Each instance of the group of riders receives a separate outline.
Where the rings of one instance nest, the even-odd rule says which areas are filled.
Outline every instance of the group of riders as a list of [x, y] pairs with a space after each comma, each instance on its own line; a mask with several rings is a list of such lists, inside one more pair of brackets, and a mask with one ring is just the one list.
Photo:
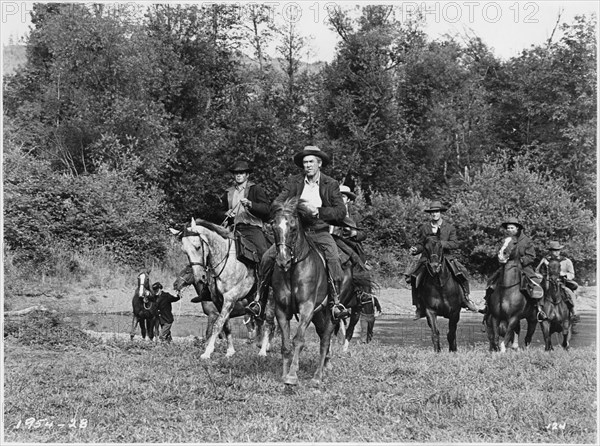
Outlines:
[[[304, 229], [307, 236], [321, 251], [325, 259], [329, 277], [328, 285], [329, 303], [334, 320], [344, 319], [350, 312], [339, 302], [339, 292], [343, 276], [342, 265], [350, 261], [353, 268], [368, 274], [370, 269], [361, 243], [367, 236], [356, 224], [356, 217], [352, 218], [348, 204], [357, 198], [348, 186], [340, 184], [320, 170], [330, 163], [330, 157], [316, 146], [307, 146], [293, 157], [294, 163], [304, 171], [290, 178], [274, 202], [283, 202], [292, 197], [302, 201], [313, 217]], [[224, 214], [223, 225], [231, 228], [243, 243], [237, 244], [245, 253], [245, 261], [253, 262], [257, 265], [257, 291], [254, 299], [248, 306], [246, 311], [259, 320], [264, 319], [269, 287], [277, 253], [275, 245], [269, 241], [264, 230], [264, 224], [270, 220], [270, 204], [263, 189], [249, 179], [252, 170], [248, 163], [240, 160], [233, 163], [229, 170], [233, 177], [233, 185], [226, 190], [222, 198]], [[568, 259], [559, 255], [563, 246], [554, 240], [548, 244], [549, 255], [543, 258], [535, 271], [532, 267], [536, 257], [533, 241], [524, 233], [523, 225], [516, 218], [510, 218], [501, 224], [507, 236], [497, 258], [502, 265], [512, 260], [521, 267], [524, 278], [522, 292], [535, 304], [539, 320], [546, 318], [539, 301], [542, 296], [540, 280], [550, 261], [559, 261], [561, 276], [567, 304], [573, 317], [577, 317], [574, 305], [574, 290], [578, 287], [574, 279], [573, 263]], [[422, 251], [429, 238], [433, 238], [441, 243], [449, 267], [463, 291], [462, 307], [475, 312], [486, 314], [488, 300], [497, 284], [502, 266], [488, 281], [485, 299], [486, 307], [480, 310], [471, 300], [466, 268], [450, 254], [458, 247], [456, 228], [441, 217], [447, 209], [438, 201], [433, 201], [425, 211], [429, 216], [429, 221], [419, 226], [417, 243], [409, 248], [409, 254], [421, 257], [405, 273], [407, 281], [412, 287], [413, 304], [416, 308], [414, 320], [424, 317], [424, 309], [415, 290], [420, 275], [424, 271], [426, 259]], [[196, 297], [191, 301], [199, 301], [202, 297]]]

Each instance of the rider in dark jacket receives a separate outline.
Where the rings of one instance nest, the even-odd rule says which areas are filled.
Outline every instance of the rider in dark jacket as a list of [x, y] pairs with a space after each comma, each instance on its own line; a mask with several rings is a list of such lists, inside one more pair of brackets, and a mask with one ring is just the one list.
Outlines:
[[[466, 268], [457, 260], [451, 256], [451, 252], [458, 247], [456, 232], [454, 226], [442, 219], [441, 214], [447, 210], [439, 201], [433, 201], [428, 209], [424, 210], [430, 215], [430, 222], [422, 225], [418, 228], [417, 242], [408, 250], [411, 255], [421, 255], [428, 238], [433, 237], [437, 238], [441, 243], [444, 253], [445, 258], [449, 261], [453, 274], [463, 289], [463, 299], [462, 306], [472, 311], [480, 311], [469, 298], [470, 290]], [[406, 273], [407, 281], [411, 284], [413, 304], [416, 308], [414, 320], [417, 320], [424, 316], [422, 307], [416, 292], [416, 280], [422, 269], [427, 259], [422, 254], [415, 267]]]

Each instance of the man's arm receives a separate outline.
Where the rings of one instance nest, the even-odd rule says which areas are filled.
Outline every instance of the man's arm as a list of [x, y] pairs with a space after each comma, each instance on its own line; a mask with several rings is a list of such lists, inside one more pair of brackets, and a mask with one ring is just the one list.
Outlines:
[[266, 222], [269, 218], [270, 214], [270, 205], [267, 198], [265, 193], [261, 187], [257, 185], [253, 185], [250, 191], [248, 197], [251, 202], [251, 205], [248, 211], [262, 220]]
[[335, 225], [343, 220], [346, 214], [346, 208], [340, 191], [338, 182], [332, 179], [331, 181], [327, 183], [327, 188], [325, 193], [329, 196], [330, 207], [324, 207], [318, 208], [319, 218], [327, 222], [327, 223]]
[[575, 274], [573, 264], [571, 260], [566, 258], [565, 258], [562, 263], [561, 267], [562, 267], [561, 275], [565, 276], [567, 280], [573, 280], [575, 276]]
[[[456, 230], [453, 225], [448, 224], [444, 232], [446, 232], [447, 236], [447, 240], [441, 240], [441, 244], [445, 252], [446, 251], [450, 251], [458, 248], [458, 243], [457, 239]], [[443, 224], [441, 229], [443, 231]]]
[[535, 248], [531, 240], [528, 240], [528, 242], [524, 248], [524, 253], [521, 257], [520, 261], [522, 266], [525, 267], [532, 265], [536, 257]]

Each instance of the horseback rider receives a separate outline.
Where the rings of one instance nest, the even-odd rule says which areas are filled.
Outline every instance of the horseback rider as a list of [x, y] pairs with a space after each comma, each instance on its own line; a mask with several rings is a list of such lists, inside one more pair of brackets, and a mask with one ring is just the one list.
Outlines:
[[429, 214], [429, 222], [421, 225], [418, 230], [418, 242], [413, 246], [409, 248], [409, 253], [414, 256], [420, 254], [421, 256], [413, 269], [405, 273], [407, 282], [412, 285], [412, 302], [416, 308], [414, 320], [417, 320], [424, 316], [422, 306], [417, 294], [416, 289], [417, 279], [422, 270], [427, 259], [422, 253], [425, 245], [429, 237], [435, 237], [441, 242], [445, 257], [449, 262], [453, 274], [463, 289], [463, 299], [461, 306], [472, 311], [479, 311], [473, 302], [469, 299], [470, 289], [467, 277], [467, 270], [460, 262], [450, 256], [450, 251], [458, 248], [458, 244], [456, 234], [456, 230], [453, 225], [442, 219], [441, 214], [447, 210], [439, 201], [433, 201], [430, 206], [425, 212]]
[[529, 237], [525, 235], [523, 225], [515, 218], [511, 217], [501, 224], [508, 236], [504, 239], [504, 243], [502, 247], [499, 251], [498, 258], [501, 265], [488, 280], [485, 298], [485, 307], [479, 312], [487, 315], [489, 299], [495, 288], [502, 273], [504, 265], [509, 261], [515, 262], [520, 268], [525, 277], [525, 286], [521, 288], [527, 298], [533, 302], [538, 311], [537, 316], [539, 321], [546, 318], [540, 302], [543, 292], [539, 283], [539, 276], [534, 270], [532, 266], [536, 256], [535, 249], [532, 241]]
[[[306, 235], [320, 248], [324, 255], [329, 273], [329, 296], [333, 304], [332, 313], [335, 320], [348, 317], [349, 312], [339, 301], [339, 291], [343, 277], [343, 273], [337, 247], [329, 230], [329, 224], [338, 225], [347, 213], [337, 181], [321, 172], [321, 168], [329, 164], [330, 160], [328, 155], [315, 146], [306, 146], [302, 151], [293, 156], [293, 161], [297, 166], [304, 169], [304, 173], [292, 176], [280, 194], [274, 201], [281, 202], [294, 197], [304, 201], [315, 218], [314, 222], [306, 228]], [[265, 252], [259, 267], [259, 286], [256, 298], [247, 308], [248, 313], [259, 319], [263, 319], [272, 274], [277, 254], [276, 248], [273, 246]]]
[[565, 300], [570, 311], [572, 319], [578, 319], [579, 317], [574, 305], [575, 297], [575, 291], [578, 287], [578, 283], [574, 281], [575, 274], [573, 264], [571, 260], [564, 256], [561, 256], [561, 250], [564, 246], [557, 241], [550, 241], [548, 244], [549, 255], [545, 256], [537, 267], [535, 271], [544, 275], [548, 274], [548, 268], [550, 261], [560, 261], [560, 268], [561, 286], [564, 291], [566, 296]]
[[366, 256], [363, 248], [361, 242], [366, 239], [366, 234], [357, 227], [356, 220], [350, 216], [349, 209], [349, 203], [355, 200], [356, 196], [347, 185], [340, 185], [340, 190], [346, 209], [346, 215], [341, 225], [337, 226], [330, 225], [329, 230], [333, 237], [337, 245], [344, 254], [348, 256], [352, 263], [353, 267], [357, 267], [367, 271], [371, 270], [370, 266], [366, 264]]
[[[247, 161], [237, 160], [227, 169], [232, 173], [233, 183], [224, 193], [221, 199], [224, 219], [223, 224], [232, 230], [237, 231], [243, 240], [243, 244], [248, 248], [248, 254], [255, 263], [259, 263], [265, 251], [269, 248], [270, 244], [267, 240], [263, 231], [263, 223], [270, 219], [270, 204], [263, 189], [257, 184], [249, 180], [251, 169]], [[200, 296], [193, 297], [191, 302], [200, 302], [204, 300], [210, 300], [210, 294], [205, 286]], [[238, 258], [245, 253], [238, 252]]]

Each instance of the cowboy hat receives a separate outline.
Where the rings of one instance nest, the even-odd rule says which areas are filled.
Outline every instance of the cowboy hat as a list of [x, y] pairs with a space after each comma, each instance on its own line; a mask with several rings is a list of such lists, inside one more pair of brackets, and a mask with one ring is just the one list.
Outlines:
[[357, 195], [353, 193], [349, 187], [345, 185], [340, 185], [340, 191], [341, 193], [346, 195], [349, 199], [353, 201], [354, 200], [357, 198]]
[[330, 161], [330, 157], [326, 153], [322, 151], [316, 146], [305, 146], [303, 150], [295, 155], [294, 155], [293, 159], [295, 164], [300, 167], [303, 167], [303, 157], [311, 155], [321, 158], [323, 167], [324, 166], [328, 165]]
[[424, 212], [429, 212], [427, 213], [434, 212], [444, 212], [448, 209], [442, 205], [440, 201], [434, 201], [430, 204], [429, 208], [424, 210]]
[[551, 250], [559, 250], [563, 248], [565, 246], [560, 244], [558, 241], [550, 241], [547, 246], [548, 249]]
[[521, 223], [519, 223], [518, 219], [514, 217], [510, 217], [504, 222], [501, 225], [505, 230], [509, 224], [512, 225], [514, 225], [520, 227], [522, 230], [523, 226]]
[[160, 282], [156, 282], [152, 285], [152, 289], [155, 290], [162, 289], [163, 287], [161, 283]]
[[252, 170], [247, 162], [242, 160], [238, 160], [233, 163], [229, 169], [229, 171], [233, 173], [240, 172], [249, 172]]

